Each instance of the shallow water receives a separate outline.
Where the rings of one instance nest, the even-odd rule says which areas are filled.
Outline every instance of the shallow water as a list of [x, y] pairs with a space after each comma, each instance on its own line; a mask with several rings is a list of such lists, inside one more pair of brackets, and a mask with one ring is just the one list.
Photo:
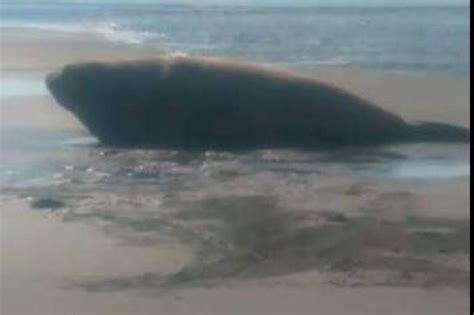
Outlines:
[[412, 160], [396, 163], [391, 168], [387, 175], [390, 177], [397, 179], [443, 179], [464, 178], [470, 176], [470, 162], [465, 160], [444, 160], [442, 161], [425, 159], [427, 160]]
[[[185, 183], [193, 178], [205, 176], [209, 180], [219, 182], [242, 176], [250, 176], [256, 184], [262, 179], [266, 181], [296, 178], [310, 178], [314, 176], [339, 176], [380, 181], [434, 181], [469, 178], [470, 173], [469, 146], [464, 144], [459, 145], [437, 144], [421, 144], [406, 146], [390, 146], [364, 150], [360, 148], [331, 151], [263, 150], [236, 153], [215, 151], [195, 152], [164, 150], [133, 150], [104, 148], [99, 146], [95, 138], [89, 136], [64, 133], [37, 133], [23, 136], [29, 140], [10, 143], [2, 138], [3, 152], [0, 178], [2, 188], [13, 187], [40, 186], [68, 181], [77, 176], [85, 176], [90, 178], [105, 174], [114, 174], [119, 177], [108, 184], [133, 184], [174, 181], [178, 175], [181, 183]], [[428, 152], [422, 155], [421, 151]], [[413, 147], [417, 148], [414, 153]]]
[[0, 73], [0, 106], [2, 100], [6, 102], [6, 99], [14, 97], [27, 96], [31, 96], [44, 95], [49, 94], [45, 85], [43, 77], [38, 75], [30, 74], [32, 75], [24, 74], [18, 74]]
[[400, 159], [392, 159], [384, 162], [379, 169], [369, 172], [377, 177], [398, 180], [438, 180], [459, 179], [468, 178], [470, 175], [470, 148], [469, 144], [444, 143], [418, 143], [416, 144], [408, 144], [386, 147], [391, 152], [395, 152], [400, 155]]
[[87, 156], [89, 150], [93, 148], [97, 142], [95, 138], [63, 132], [49, 131], [51, 132], [25, 131], [21, 132], [16, 131], [2, 130], [0, 149], [0, 188], [40, 186], [46, 186], [62, 182], [64, 176], [60, 175], [68, 166], [78, 160], [82, 160], [84, 156]]

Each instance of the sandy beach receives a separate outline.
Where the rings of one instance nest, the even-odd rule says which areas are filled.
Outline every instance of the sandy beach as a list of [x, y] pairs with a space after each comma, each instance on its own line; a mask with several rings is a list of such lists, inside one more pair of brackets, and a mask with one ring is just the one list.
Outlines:
[[[469, 144], [413, 144], [364, 149], [351, 148], [329, 152], [302, 152], [287, 150], [262, 150], [242, 153], [222, 152], [186, 152], [163, 150], [120, 150], [96, 146], [76, 118], [57, 105], [49, 94], [39, 86], [38, 94], [0, 98], [1, 180], [0, 314], [421, 314], [466, 314], [469, 308], [470, 250], [470, 179], [468, 173]], [[469, 76], [411, 75], [354, 69], [330, 68], [304, 69], [295, 67], [291, 70], [341, 86], [411, 120], [435, 120], [470, 127]], [[27, 77], [41, 82], [45, 74], [71, 62], [90, 60], [114, 60], [151, 58], [163, 52], [153, 47], [106, 42], [96, 35], [13, 28], [0, 28], [0, 74], [4, 80]]]

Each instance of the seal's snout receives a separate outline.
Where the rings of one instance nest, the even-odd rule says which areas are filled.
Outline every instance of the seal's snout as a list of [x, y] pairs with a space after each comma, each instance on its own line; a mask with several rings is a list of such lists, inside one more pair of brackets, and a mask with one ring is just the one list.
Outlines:
[[48, 89], [58, 103], [62, 106], [66, 108], [70, 108], [71, 106], [67, 91], [65, 88], [64, 79], [61, 71], [57, 72], [54, 72], [47, 75], [45, 79], [45, 83]]
[[60, 72], [52, 72], [54, 73], [49, 73], [46, 77], [45, 81], [48, 88], [52, 93], [54, 88], [54, 87], [57, 81], [59, 80]]

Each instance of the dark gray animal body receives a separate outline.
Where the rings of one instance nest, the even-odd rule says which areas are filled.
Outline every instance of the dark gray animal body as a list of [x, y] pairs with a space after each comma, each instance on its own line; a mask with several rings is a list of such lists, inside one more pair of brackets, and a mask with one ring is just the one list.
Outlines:
[[399, 117], [380, 108], [366, 100], [338, 88], [311, 79], [235, 63], [202, 58], [184, 58], [164, 58], [151, 61], [140, 61], [112, 63], [85, 63], [66, 66], [61, 72], [49, 75], [47, 79], [47, 86], [60, 104], [71, 111], [104, 144], [119, 146], [151, 145], [175, 148], [240, 148], [263, 147], [306, 147], [350, 145], [369, 145], [396, 142], [431, 141], [470, 141], [469, 130], [459, 127], [439, 123], [409, 124]]

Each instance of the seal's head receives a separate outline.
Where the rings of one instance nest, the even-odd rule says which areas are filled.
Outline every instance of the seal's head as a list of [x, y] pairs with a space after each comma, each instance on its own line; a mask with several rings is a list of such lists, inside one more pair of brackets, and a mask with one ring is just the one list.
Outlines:
[[102, 65], [98, 63], [89, 63], [85, 64], [66, 65], [61, 71], [48, 74], [46, 78], [46, 86], [60, 105], [76, 113], [80, 106], [83, 111], [88, 106], [96, 103], [100, 94], [105, 92], [104, 79], [105, 73], [107, 69]]
[[78, 64], [65, 66], [61, 71], [47, 74], [45, 81], [47, 87], [57, 102], [66, 109], [71, 111], [92, 133], [101, 138], [104, 132], [102, 126], [105, 121], [107, 109], [107, 102], [99, 102], [100, 99], [104, 100], [104, 95], [105, 89], [100, 78], [103, 72], [103, 70], [100, 64]]
[[150, 132], [147, 121], [153, 116], [155, 124], [160, 118], [159, 110], [169, 99], [173, 99], [173, 95], [180, 93], [180, 85], [173, 82], [177, 81], [164, 79], [168, 63], [164, 62], [153, 62], [144, 60], [142, 61], [113, 63], [97, 62], [78, 63], [65, 66], [61, 71], [49, 74], [45, 79], [47, 87], [58, 103], [64, 108], [70, 111], [96, 136], [104, 143], [111, 144], [143, 143]]

